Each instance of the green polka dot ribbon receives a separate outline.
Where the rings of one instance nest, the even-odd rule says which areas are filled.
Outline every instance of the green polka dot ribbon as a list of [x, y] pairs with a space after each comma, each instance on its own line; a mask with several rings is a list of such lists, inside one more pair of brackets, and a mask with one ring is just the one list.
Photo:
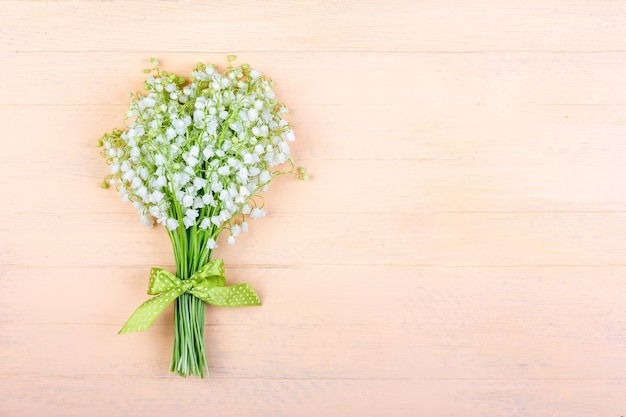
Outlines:
[[170, 303], [184, 293], [189, 293], [209, 304], [228, 307], [251, 306], [261, 305], [261, 301], [252, 287], [248, 283], [226, 286], [224, 274], [224, 265], [222, 259], [216, 259], [206, 264], [188, 279], [182, 280], [170, 272], [160, 268], [152, 268], [148, 290], [147, 294], [155, 296], [142, 304], [130, 317], [119, 332], [121, 334], [147, 330]]

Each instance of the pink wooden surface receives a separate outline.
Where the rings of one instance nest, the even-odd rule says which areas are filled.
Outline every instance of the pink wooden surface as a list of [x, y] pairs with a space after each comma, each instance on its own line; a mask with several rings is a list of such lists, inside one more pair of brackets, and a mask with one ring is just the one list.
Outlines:
[[[0, 416], [435, 416], [626, 416], [626, 302], [626, 4], [620, 1], [367, 0], [362, 2], [292, 1], [1, 1], [0, 10], [0, 190]], [[308, 183], [282, 177], [266, 195], [270, 216], [256, 222], [234, 248], [222, 243], [217, 254], [226, 261], [229, 281], [252, 283], [265, 301], [262, 308], [208, 310], [206, 331], [211, 380], [182, 379], [167, 372], [172, 339], [172, 308], [146, 333], [120, 336], [115, 333], [145, 295], [149, 267], [174, 267], [166, 232], [142, 227], [132, 209], [98, 186], [106, 169], [93, 144], [102, 133], [121, 124], [129, 90], [139, 90], [149, 56], [158, 57], [166, 69], [185, 72], [198, 60], [224, 64], [230, 52], [264, 71], [276, 81], [278, 97], [289, 105], [298, 138], [292, 153], [313, 175]]]

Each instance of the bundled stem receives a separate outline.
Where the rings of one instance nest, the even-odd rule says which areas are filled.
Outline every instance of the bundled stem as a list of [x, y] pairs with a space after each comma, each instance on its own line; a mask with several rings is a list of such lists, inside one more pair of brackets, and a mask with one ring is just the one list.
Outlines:
[[[190, 294], [186, 293], [178, 297], [175, 303], [174, 334], [174, 343], [171, 360], [170, 371], [175, 372], [184, 377], [191, 376], [208, 377], [208, 370], [204, 340], [205, 316], [205, 302]], [[207, 249], [204, 240], [198, 238], [195, 228], [187, 230], [183, 227], [179, 227], [178, 229], [169, 233], [175, 257], [177, 276], [182, 279], [188, 279], [202, 266], [209, 261], [211, 250]]]
[[174, 343], [170, 371], [175, 372], [184, 377], [191, 375], [204, 378], [208, 373], [204, 343], [205, 305], [201, 300], [190, 294], [182, 294], [176, 301], [175, 307], [174, 338]]

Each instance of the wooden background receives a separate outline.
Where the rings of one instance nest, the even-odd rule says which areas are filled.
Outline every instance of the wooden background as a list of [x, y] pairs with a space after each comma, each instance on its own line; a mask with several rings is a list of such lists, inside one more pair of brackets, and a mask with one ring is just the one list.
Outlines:
[[[129, 416], [509, 416], [618, 417], [626, 414], [626, 110], [626, 3], [620, 0], [557, 0], [175, 1], [1, 1], [0, 6], [0, 361], [0, 416]], [[157, 57], [165, 68], [187, 74], [197, 61], [216, 62], [223, 68], [230, 52], [275, 78], [279, 98], [289, 105], [298, 138], [293, 156], [312, 173], [309, 183], [281, 177], [266, 196], [270, 216], [254, 223], [235, 248], [222, 243], [217, 254], [226, 260], [229, 282], [251, 282], [265, 300], [263, 308], [207, 309], [207, 341], [212, 380], [182, 379], [167, 372], [172, 340], [172, 308], [146, 333], [120, 336], [115, 332], [144, 299], [150, 266], [174, 267], [166, 232], [141, 226], [132, 208], [98, 186], [106, 168], [94, 144], [103, 132], [121, 126], [130, 91], [139, 89], [150, 57]]]

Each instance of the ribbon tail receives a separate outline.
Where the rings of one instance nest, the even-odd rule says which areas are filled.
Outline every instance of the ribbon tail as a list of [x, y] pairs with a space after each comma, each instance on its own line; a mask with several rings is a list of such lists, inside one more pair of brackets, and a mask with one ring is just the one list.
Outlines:
[[233, 307], [248, 306], [257, 306], [262, 304], [260, 298], [252, 287], [248, 283], [229, 286], [215, 287], [209, 289], [208, 296], [204, 301], [207, 303], [217, 306]]
[[164, 309], [182, 293], [175, 289], [161, 294], [148, 300], [138, 307], [130, 317], [118, 333], [121, 334], [143, 331], [147, 330], [164, 310]]

